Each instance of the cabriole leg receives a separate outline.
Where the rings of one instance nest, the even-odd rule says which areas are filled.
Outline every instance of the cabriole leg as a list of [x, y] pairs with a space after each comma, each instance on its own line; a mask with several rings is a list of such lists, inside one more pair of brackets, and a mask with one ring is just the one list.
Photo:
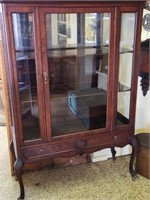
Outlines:
[[134, 168], [133, 165], [134, 165], [134, 161], [136, 157], [137, 153], [137, 141], [135, 137], [132, 137], [131, 142], [132, 148], [132, 152], [130, 160], [129, 169], [130, 173], [132, 177], [132, 180], [135, 180], [136, 178], [137, 173]]
[[18, 181], [19, 182], [20, 190], [20, 198], [19, 196], [18, 200], [24, 199], [25, 194], [24, 193], [24, 187], [22, 177], [23, 168], [23, 164], [21, 160], [22, 159], [17, 159], [14, 164], [15, 173]]
[[16, 158], [15, 154], [13, 141], [11, 139], [10, 144], [10, 149], [13, 159], [14, 163], [16, 159]]

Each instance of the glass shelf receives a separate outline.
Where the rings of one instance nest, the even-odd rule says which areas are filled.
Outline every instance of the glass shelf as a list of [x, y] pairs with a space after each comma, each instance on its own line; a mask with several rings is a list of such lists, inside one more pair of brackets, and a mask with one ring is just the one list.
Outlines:
[[127, 86], [120, 83], [118, 83], [118, 91], [120, 92], [124, 92], [132, 90], [131, 89], [131, 88]]

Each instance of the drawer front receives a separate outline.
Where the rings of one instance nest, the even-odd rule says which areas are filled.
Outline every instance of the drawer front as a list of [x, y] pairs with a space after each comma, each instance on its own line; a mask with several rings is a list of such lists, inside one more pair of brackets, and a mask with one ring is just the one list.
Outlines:
[[126, 145], [131, 143], [131, 137], [129, 133], [125, 132], [121, 132], [119, 133], [115, 133], [113, 136], [113, 140], [114, 146], [118, 147], [122, 147]]
[[111, 134], [105, 134], [107, 133], [104, 134], [96, 135], [92, 137], [91, 136], [86, 138], [81, 138], [77, 140], [64, 142], [53, 144], [42, 144], [41, 146], [33, 147], [28, 147], [22, 148], [23, 158], [25, 162], [25, 160], [34, 159], [38, 159], [42, 157], [49, 157], [53, 158], [54, 157], [69, 156], [73, 156], [78, 154], [81, 155], [85, 153], [91, 153], [98, 150], [105, 148], [106, 148], [112, 144], [113, 144], [113, 138]]

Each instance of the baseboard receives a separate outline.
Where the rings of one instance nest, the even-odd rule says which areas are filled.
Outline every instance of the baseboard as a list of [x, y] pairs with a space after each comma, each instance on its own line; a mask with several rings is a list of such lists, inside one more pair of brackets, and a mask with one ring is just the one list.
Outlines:
[[[104, 149], [100, 151], [95, 152], [91, 154], [91, 161], [93, 162], [97, 162], [107, 160], [110, 158], [112, 158], [112, 156], [111, 149], [109, 148], [105, 149]], [[116, 157], [127, 155], [131, 154], [132, 150], [132, 149], [131, 145], [128, 145], [122, 148], [117, 147], [115, 148], [116, 152]]]

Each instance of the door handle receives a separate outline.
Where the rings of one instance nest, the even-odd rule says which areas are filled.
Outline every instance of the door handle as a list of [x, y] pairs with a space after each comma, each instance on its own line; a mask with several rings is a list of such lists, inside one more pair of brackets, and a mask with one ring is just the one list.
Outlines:
[[43, 72], [44, 82], [46, 85], [48, 80], [48, 76], [47, 72]]

